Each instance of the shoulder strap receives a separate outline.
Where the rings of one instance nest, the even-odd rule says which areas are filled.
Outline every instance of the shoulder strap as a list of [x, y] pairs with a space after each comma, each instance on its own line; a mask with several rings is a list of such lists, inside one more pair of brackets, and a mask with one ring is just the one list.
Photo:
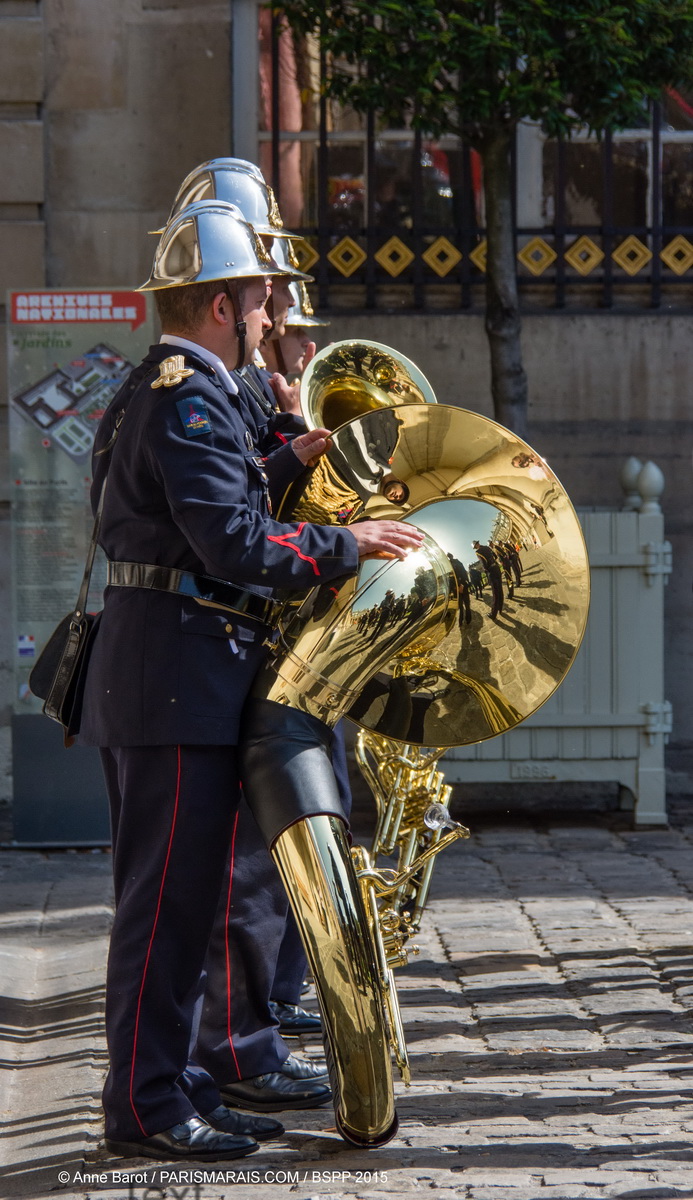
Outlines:
[[[76, 618], [80, 620], [86, 609], [91, 577], [99, 535], [110, 462], [103, 480], [95, 515], [90, 543], [88, 547], [83, 575], [74, 612]], [[98, 456], [112, 450], [118, 436], [128, 405], [124, 403], [117, 414], [115, 420], [112, 434], [106, 445], [96, 452]], [[146, 381], [158, 368], [147, 372], [136, 384], [134, 388], [128, 388], [129, 379], [124, 383], [114, 399], [129, 389], [131, 397], [139, 383]]]
[[272, 416], [276, 409], [276, 400], [271, 402], [265, 388], [260, 374], [253, 363], [242, 372], [237, 372], [238, 376], [266, 416]]

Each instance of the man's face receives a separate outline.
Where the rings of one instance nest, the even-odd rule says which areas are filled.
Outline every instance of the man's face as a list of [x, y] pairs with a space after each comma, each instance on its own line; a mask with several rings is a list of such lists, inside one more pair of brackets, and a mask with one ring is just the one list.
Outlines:
[[243, 318], [246, 323], [246, 332], [244, 365], [248, 365], [252, 360], [264, 336], [271, 327], [271, 322], [265, 310], [265, 305], [270, 293], [269, 279], [265, 278], [250, 279], [246, 286], [243, 301]]
[[282, 352], [286, 369], [287, 375], [295, 374], [302, 375], [304, 368], [304, 356], [307, 348], [311, 341], [310, 331], [301, 327], [288, 326], [281, 342]]
[[392, 504], [403, 504], [408, 497], [408, 490], [402, 482], [398, 481], [392, 481], [385, 486], [384, 491], [386, 497]]
[[283, 337], [286, 331], [286, 320], [288, 313], [294, 302], [289, 286], [289, 281], [282, 277], [274, 277], [272, 284], [272, 308], [274, 324], [272, 339]]

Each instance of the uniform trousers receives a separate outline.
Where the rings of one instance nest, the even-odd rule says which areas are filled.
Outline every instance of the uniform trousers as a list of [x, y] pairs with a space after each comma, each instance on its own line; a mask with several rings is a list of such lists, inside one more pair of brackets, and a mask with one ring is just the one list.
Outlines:
[[458, 586], [459, 612], [459, 624], [461, 629], [464, 624], [469, 624], [472, 618], [471, 609], [469, 584], [465, 582]]
[[[285, 926], [285, 930], [279, 950], [275, 972], [270, 995], [273, 999], [288, 1004], [296, 1005], [300, 1003], [301, 993], [307, 967], [303, 945], [292, 912], [288, 909]], [[353, 802], [349, 779], [346, 750], [341, 722], [335, 727], [332, 751], [332, 763], [340, 799], [346, 818], [349, 819]]]
[[[307, 965], [302, 943], [284, 888], [253, 815], [242, 801], [233, 832], [231, 857], [209, 947], [191, 1057], [203, 1076], [212, 1077], [219, 1085], [279, 1069], [290, 1051], [277, 1032], [277, 1023], [267, 1004], [270, 997], [293, 1005], [299, 1002]], [[347, 818], [352, 807], [344, 738], [338, 726], [333, 741], [332, 761], [340, 797]], [[205, 1084], [191, 1065], [182, 1084], [188, 1088], [195, 1082], [195, 1100], [211, 1109], [212, 1093], [201, 1091]]]
[[487, 569], [487, 572], [493, 595], [493, 599], [491, 617], [495, 618], [499, 613], [503, 611], [504, 597], [501, 572], [500, 567], [495, 565]]
[[[116, 1140], [140, 1140], [215, 1107], [220, 1101], [218, 1092], [205, 1072], [189, 1064], [190, 1039], [208, 946], [220, 909], [228, 902], [234, 829], [237, 825], [240, 791], [235, 746], [147, 746], [101, 749], [111, 813], [116, 910], [107, 969], [106, 1028], [110, 1067], [103, 1094], [107, 1137]], [[230, 1057], [236, 1052], [244, 1076], [275, 1069], [289, 1052], [266, 1020], [266, 1001], [261, 1005], [258, 990], [248, 985], [264, 952], [261, 921], [256, 920], [242, 945], [235, 950], [233, 973], [226, 968], [227, 1012], [232, 1013], [232, 1023], [224, 1028]], [[252, 905], [253, 887], [245, 901]]]

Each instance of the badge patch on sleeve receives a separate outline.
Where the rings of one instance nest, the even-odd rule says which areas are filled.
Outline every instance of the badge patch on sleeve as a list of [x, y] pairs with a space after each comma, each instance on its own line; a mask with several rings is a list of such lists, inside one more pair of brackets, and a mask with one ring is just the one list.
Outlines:
[[201, 397], [197, 396], [177, 401], [177, 408], [187, 437], [195, 437], [212, 431], [207, 408]]

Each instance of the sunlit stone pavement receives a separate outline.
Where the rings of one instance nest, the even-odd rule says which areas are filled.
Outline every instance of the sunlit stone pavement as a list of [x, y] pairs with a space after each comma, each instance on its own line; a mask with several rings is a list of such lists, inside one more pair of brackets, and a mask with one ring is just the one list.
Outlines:
[[[693, 981], [693, 821], [682, 807], [677, 825], [667, 830], [629, 832], [620, 818], [586, 816], [573, 822], [517, 819], [517, 824], [478, 824], [474, 836], [440, 856], [418, 955], [398, 976], [414, 1081], [408, 1090], [398, 1083], [399, 1135], [379, 1152], [349, 1149], [334, 1132], [331, 1110], [286, 1114], [287, 1138], [234, 1165], [225, 1182], [163, 1182], [153, 1162], [109, 1159], [100, 1140], [99, 1093], [105, 1065], [101, 1018], [103, 970], [109, 909], [109, 860], [107, 854], [41, 854], [9, 851], [0, 855], [3, 903], [2, 930], [3, 1142], [2, 1195], [38, 1198], [52, 1194], [69, 1196], [221, 1198], [395, 1197], [417, 1194], [485, 1200], [575, 1200], [584, 1196], [641, 1200], [693, 1195], [693, 1064], [691, 1060]], [[121, 1182], [125, 1171], [147, 1172], [147, 1184]], [[319, 1055], [319, 1041], [306, 1040], [302, 1051]], [[63, 1187], [57, 1179], [61, 1169], [71, 1177]]]

